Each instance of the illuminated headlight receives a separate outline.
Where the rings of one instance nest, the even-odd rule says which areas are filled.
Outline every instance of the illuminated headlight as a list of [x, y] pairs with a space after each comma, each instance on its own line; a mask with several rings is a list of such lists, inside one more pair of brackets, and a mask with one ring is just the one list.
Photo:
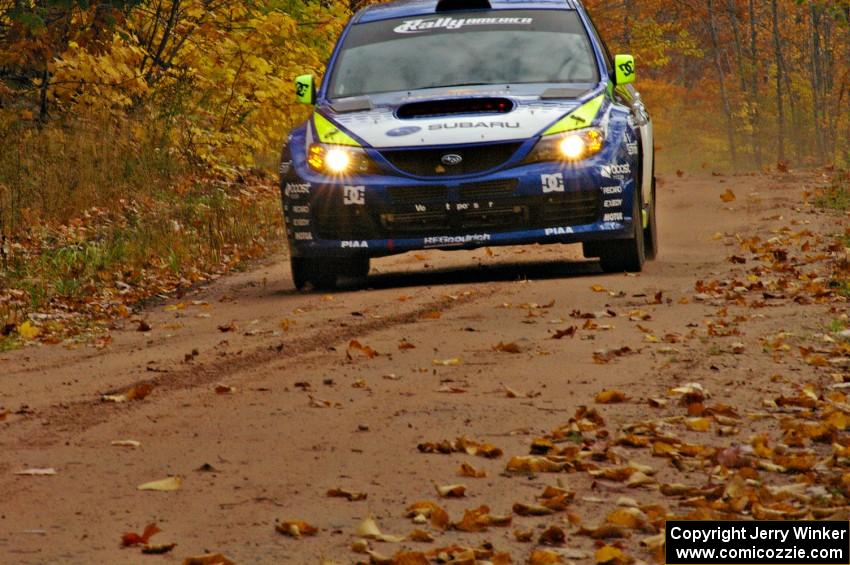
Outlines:
[[371, 173], [376, 171], [376, 166], [363, 149], [354, 147], [342, 146], [335, 146], [316, 143], [309, 147], [307, 159], [309, 166], [315, 171], [323, 174], [337, 176]]
[[604, 145], [604, 135], [601, 129], [595, 128], [588, 128], [575, 131], [543, 137], [537, 144], [526, 159], [526, 162], [559, 161], [576, 162], [590, 157], [600, 152]]

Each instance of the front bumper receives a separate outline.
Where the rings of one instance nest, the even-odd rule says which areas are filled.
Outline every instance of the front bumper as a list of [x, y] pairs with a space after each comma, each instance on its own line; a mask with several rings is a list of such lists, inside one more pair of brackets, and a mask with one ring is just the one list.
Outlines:
[[469, 180], [434, 179], [430, 181], [391, 176], [358, 177], [342, 180], [317, 175], [308, 169], [292, 167], [281, 179], [281, 188], [286, 226], [291, 251], [294, 256], [349, 257], [355, 255], [373, 257], [424, 249], [470, 249], [485, 246], [528, 244], [571, 243], [633, 237], [632, 199], [635, 193], [635, 178], [629, 174], [613, 174], [602, 159], [575, 164], [544, 163], [517, 167]]

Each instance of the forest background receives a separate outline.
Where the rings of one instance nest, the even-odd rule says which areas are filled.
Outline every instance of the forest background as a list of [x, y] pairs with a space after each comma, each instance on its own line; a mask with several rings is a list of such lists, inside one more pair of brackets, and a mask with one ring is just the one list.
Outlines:
[[[29, 341], [91, 340], [109, 319], [128, 317], [141, 300], [182, 290], [279, 248], [281, 225], [274, 173], [282, 142], [289, 129], [307, 116], [309, 109], [294, 103], [293, 77], [307, 72], [320, 76], [334, 40], [353, 11], [370, 2], [354, 0], [0, 0], [0, 350]], [[850, 157], [850, 0], [585, 0], [611, 51], [635, 54], [639, 72], [638, 86], [655, 119], [659, 174], [742, 173], [816, 167], [847, 169]], [[830, 198], [837, 207], [850, 207], [846, 175], [839, 174]]]

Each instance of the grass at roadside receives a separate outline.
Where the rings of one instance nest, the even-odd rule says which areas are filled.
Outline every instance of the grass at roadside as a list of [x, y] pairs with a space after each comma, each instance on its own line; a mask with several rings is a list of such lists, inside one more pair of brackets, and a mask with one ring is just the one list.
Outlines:
[[261, 172], [233, 181], [211, 178], [190, 169], [148, 128], [140, 134], [131, 130], [140, 124], [111, 124], [102, 120], [45, 127], [41, 130], [8, 126], [0, 137], [0, 256], [0, 350], [12, 348], [27, 340], [57, 342], [72, 336], [96, 332], [100, 322], [129, 315], [135, 303], [194, 284], [238, 266], [245, 259], [255, 257], [277, 245], [281, 229], [279, 200], [274, 182]]
[[842, 211], [846, 211], [850, 210], [850, 171], [837, 172], [832, 180], [831, 186], [817, 195], [814, 202], [816, 206], [827, 209]]

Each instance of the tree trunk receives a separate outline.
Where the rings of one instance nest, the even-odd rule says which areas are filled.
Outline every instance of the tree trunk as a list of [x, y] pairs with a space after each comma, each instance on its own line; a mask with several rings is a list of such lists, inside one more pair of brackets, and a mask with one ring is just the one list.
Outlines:
[[786, 158], [785, 151], [785, 115], [783, 93], [783, 72], [782, 51], [778, 12], [778, 4], [777, 0], [772, 0], [771, 5], [772, 9], [773, 31], [774, 55], [776, 59], [776, 95], [778, 114], [777, 118], [778, 130], [778, 162], [785, 162]]
[[719, 42], [714, 14], [714, 4], [713, 0], [708, 0], [708, 26], [711, 39], [714, 57], [714, 61], [718, 77], [722, 101], [727, 124], [727, 133], [731, 162], [733, 170], [737, 170], [738, 166], [737, 150], [735, 139], [735, 129], [731, 107], [726, 84], [725, 74], [721, 62]]
[[754, 154], [756, 162], [756, 166], [761, 169], [763, 165], [760, 124], [759, 91], [759, 87], [761, 76], [760, 67], [758, 59], [756, 23], [756, 16], [754, 0], [749, 0], [750, 37], [751, 41], [750, 51], [752, 71], [750, 78], [750, 118], [752, 131]]
[[823, 126], [823, 98], [821, 94], [823, 81], [822, 76], [822, 61], [820, 29], [822, 15], [820, 9], [815, 2], [810, 0], [809, 4], [812, 30], [811, 41], [811, 52], [812, 68], [811, 79], [813, 99], [812, 112], [814, 127], [815, 145], [817, 153], [816, 157], [819, 163], [823, 163], [825, 159], [825, 150]]

